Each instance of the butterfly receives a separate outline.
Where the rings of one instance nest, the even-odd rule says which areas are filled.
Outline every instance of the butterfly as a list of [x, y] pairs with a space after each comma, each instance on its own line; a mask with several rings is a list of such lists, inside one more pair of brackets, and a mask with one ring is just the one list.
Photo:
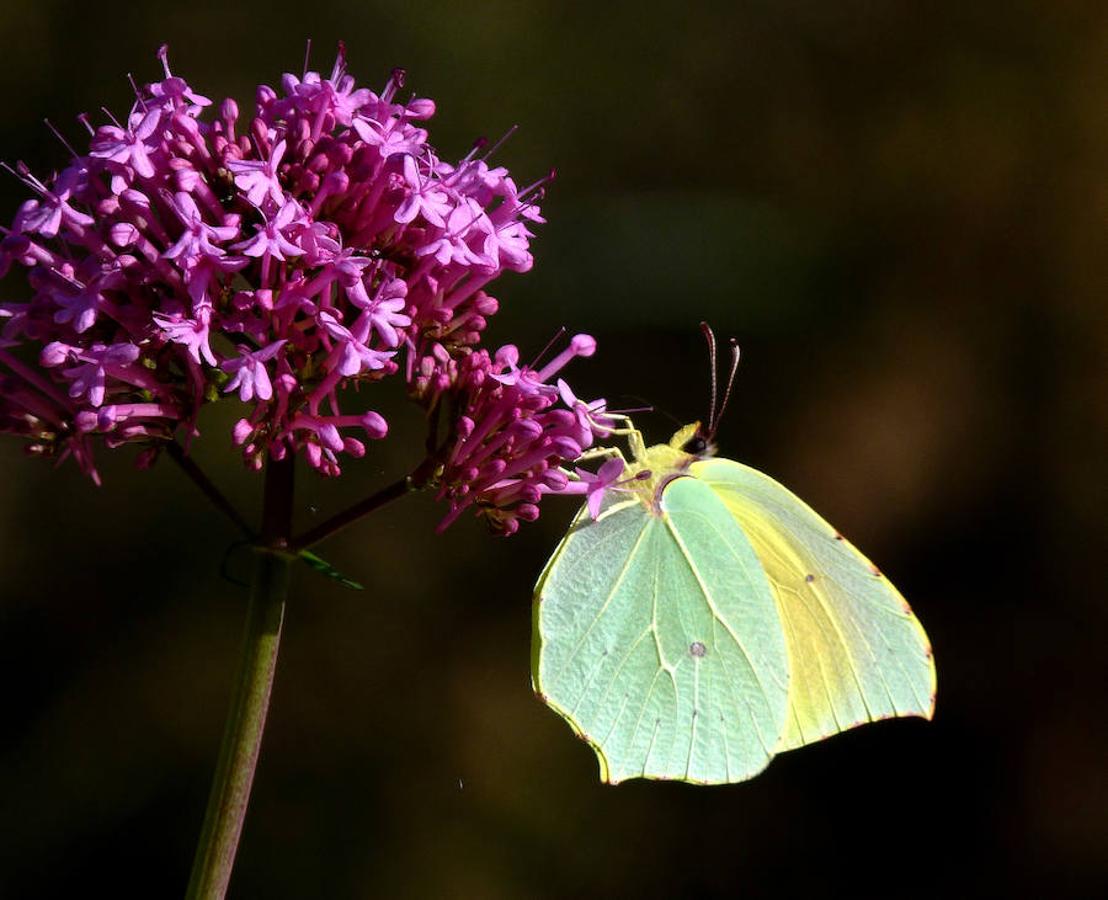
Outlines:
[[774, 479], [743, 464], [713, 455], [711, 443], [728, 398], [738, 361], [738, 348], [732, 341], [732, 366], [723, 403], [716, 409], [715, 340], [705, 325], [709, 341], [713, 378], [709, 425], [694, 423], [679, 430], [668, 443], [647, 447], [630, 422], [625, 432], [632, 455], [619, 482], [580, 511], [543, 570], [534, 594], [532, 672], [533, 689], [597, 752], [602, 780], [613, 784], [635, 777], [714, 784], [741, 782], [761, 772], [776, 754], [804, 746], [864, 723], [897, 716], [933, 716], [937, 675], [928, 637], [901, 594], [871, 562], [810, 507]]

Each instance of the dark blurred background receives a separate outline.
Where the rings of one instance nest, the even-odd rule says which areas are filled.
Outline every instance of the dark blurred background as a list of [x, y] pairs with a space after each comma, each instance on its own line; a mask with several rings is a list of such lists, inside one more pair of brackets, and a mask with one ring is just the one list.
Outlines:
[[[1104, 527], [1108, 347], [1108, 9], [1103, 2], [880, 2], [789, 0], [711, 4], [423, 3], [160, 3], [108, 6], [7, 0], [0, 8], [0, 157], [47, 171], [65, 156], [40, 122], [45, 115], [76, 135], [75, 113], [129, 106], [128, 70], [140, 81], [157, 76], [156, 46], [168, 40], [174, 67], [205, 94], [250, 100], [254, 84], [300, 69], [308, 35], [317, 67], [329, 71], [337, 39], [346, 40], [353, 74], [374, 87], [402, 64], [414, 89], [439, 101], [431, 138], [445, 157], [464, 155], [472, 138], [522, 126], [499, 156], [523, 184], [557, 166], [531, 274], [504, 277], [488, 340], [538, 351], [560, 325], [597, 335], [601, 352], [570, 371], [578, 392], [636, 406], [638, 396], [683, 421], [703, 416], [708, 401], [700, 319], [741, 340], [744, 358], [721, 450], [781, 478], [859, 544], [898, 583], [932, 636], [940, 675], [936, 721], [884, 722], [782, 757], [752, 783], [712, 790], [672, 784], [599, 785], [593, 753], [530, 693], [530, 587], [573, 513], [569, 502], [547, 501], [541, 521], [500, 542], [468, 518], [440, 537], [432, 529], [443, 510], [417, 496], [326, 544], [325, 554], [369, 589], [352, 593], [307, 571], [297, 572], [269, 725], [231, 895], [240, 898], [707, 896], [1108, 896], [1108, 744]], [[236, 535], [168, 461], [136, 473], [127, 454], [101, 454], [106, 486], [23, 458], [16, 441], [0, 441], [0, 676], [6, 686], [0, 740], [0, 896], [174, 897], [182, 895], [226, 712], [246, 593], [220, 576], [219, 561]], [[297, 512], [305, 526], [403, 473], [418, 455], [422, 423], [394, 385], [378, 389], [394, 435], [335, 484], [301, 478]], [[208, 411], [197, 458], [244, 508], [256, 509], [261, 480], [243, 471], [226, 435], [236, 413], [231, 402]], [[661, 413], [640, 417], [649, 437], [667, 439], [673, 423]], [[0, 180], [4, 221], [24, 194], [14, 179]], [[250, 560], [232, 553], [229, 568], [245, 576]]]

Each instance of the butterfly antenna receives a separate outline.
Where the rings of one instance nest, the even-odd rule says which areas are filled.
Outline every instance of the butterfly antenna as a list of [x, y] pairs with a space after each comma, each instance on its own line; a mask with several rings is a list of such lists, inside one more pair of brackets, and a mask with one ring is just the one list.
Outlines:
[[716, 429], [728, 405], [732, 393], [732, 389], [740, 359], [740, 349], [737, 340], [732, 337], [729, 342], [731, 354], [731, 361], [730, 368], [722, 401], [714, 419], [710, 435], [714, 438]]
[[707, 429], [709, 435], [714, 435], [716, 419], [717, 386], [717, 352], [715, 335], [708, 323], [701, 321], [700, 327], [708, 345], [710, 369], [710, 396], [709, 417]]

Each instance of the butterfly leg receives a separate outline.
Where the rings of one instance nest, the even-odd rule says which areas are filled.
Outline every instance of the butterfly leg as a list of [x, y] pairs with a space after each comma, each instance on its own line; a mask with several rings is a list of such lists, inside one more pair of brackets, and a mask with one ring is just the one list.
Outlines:
[[582, 453], [575, 461], [575, 463], [587, 462], [598, 459], [621, 458], [626, 462], [620, 449], [616, 447], [596, 447]]

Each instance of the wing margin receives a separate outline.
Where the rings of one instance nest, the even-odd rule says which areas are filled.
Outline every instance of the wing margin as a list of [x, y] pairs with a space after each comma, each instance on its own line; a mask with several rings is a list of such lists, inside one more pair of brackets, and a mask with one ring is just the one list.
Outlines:
[[885, 576], [860, 552], [809, 506], [769, 476], [729, 459], [707, 459], [694, 463], [690, 472], [716, 492], [754, 546], [773, 587], [789, 647], [790, 673], [789, 723], [778, 750], [783, 751], [811, 743], [863, 723], [898, 716], [933, 717], [936, 679], [930, 640], [903, 597]]

